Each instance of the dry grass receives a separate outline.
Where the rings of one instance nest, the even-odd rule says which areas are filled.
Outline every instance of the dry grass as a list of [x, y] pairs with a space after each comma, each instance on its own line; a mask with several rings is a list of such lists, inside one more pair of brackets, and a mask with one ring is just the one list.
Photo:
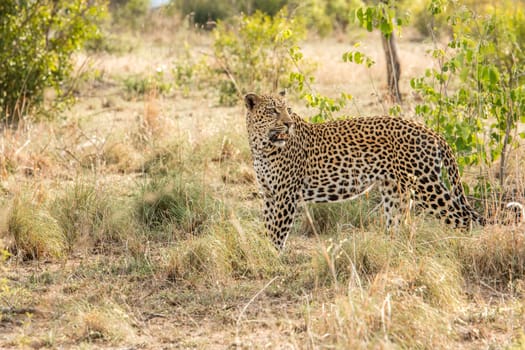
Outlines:
[[119, 306], [113, 303], [109, 303], [97, 306], [81, 304], [72, 306], [77, 314], [71, 321], [70, 326], [76, 337], [81, 341], [94, 342], [102, 342], [108, 344], [118, 344], [123, 341], [133, 344], [137, 338], [136, 330], [133, 326], [134, 320]]
[[[154, 88], [130, 99], [121, 83], [126, 76], [151, 76], [159, 66], [187, 57], [181, 42], [187, 41], [195, 54], [210, 47], [207, 34], [162, 29], [144, 36], [140, 47], [125, 55], [101, 54], [92, 61], [99, 78], [84, 83], [79, 101], [62, 121], [21, 126], [15, 130], [4, 130], [0, 144], [0, 343], [0, 348], [218, 348], [286, 348], [293, 349], [404, 348], [433, 349], [524, 348], [525, 247], [523, 227], [492, 226], [467, 232], [449, 230], [428, 218], [414, 216], [397, 236], [384, 234], [374, 195], [341, 205], [309, 207], [318, 236], [312, 233], [309, 221], [299, 218], [286, 250], [278, 254], [264, 236], [261, 209], [245, 133], [242, 106], [218, 107], [212, 91], [161, 93]], [[372, 40], [361, 47], [379, 62], [371, 73], [338, 61], [350, 43], [327, 40], [306, 42], [305, 55], [319, 54], [318, 91], [331, 94], [344, 89], [357, 97], [344, 114], [384, 113], [381, 49]], [[426, 67], [425, 44], [402, 40], [399, 44], [406, 77]], [[523, 194], [522, 159], [513, 159], [511, 173], [516, 195]], [[306, 116], [310, 112], [298, 104], [297, 109]]]
[[14, 243], [11, 248], [15, 254], [23, 258], [41, 259], [46, 258], [58, 258], [62, 256], [67, 246], [65, 237], [56, 219], [47, 211], [45, 207], [31, 199], [20, 197], [14, 199], [7, 223], [7, 234], [13, 238]]

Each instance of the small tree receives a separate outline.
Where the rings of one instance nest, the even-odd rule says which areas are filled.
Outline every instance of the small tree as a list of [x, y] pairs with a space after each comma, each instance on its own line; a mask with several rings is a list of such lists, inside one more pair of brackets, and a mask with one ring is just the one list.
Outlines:
[[[504, 185], [508, 152], [516, 143], [516, 135], [525, 138], [525, 132], [519, 132], [518, 123], [525, 123], [525, 26], [525, 9], [522, 5], [512, 2], [501, 2], [499, 6], [480, 15], [465, 7], [453, 7], [450, 11], [449, 22], [455, 35], [445, 48], [437, 46], [432, 52], [437, 68], [428, 69], [423, 77], [416, 78], [411, 81], [412, 88], [419, 92], [424, 101], [416, 106], [416, 113], [424, 118], [431, 127], [442, 133], [458, 154], [459, 167], [485, 162], [489, 164], [499, 159], [499, 187]], [[443, 9], [441, 1], [433, 0], [429, 10], [438, 15]], [[448, 5], [455, 5], [452, 1]]]
[[80, 48], [85, 41], [98, 35], [97, 22], [105, 12], [105, 3], [101, 0], [48, 0], [34, 1], [2, 0], [0, 4], [0, 121], [11, 123], [16, 122], [31, 109], [42, 104], [44, 88], [54, 88], [61, 98], [68, 96], [68, 92], [63, 85], [70, 77], [73, 70], [71, 54]]
[[379, 29], [381, 33], [381, 40], [384, 51], [387, 71], [387, 83], [390, 94], [396, 103], [401, 103], [402, 99], [399, 84], [401, 73], [401, 67], [395, 42], [394, 31], [395, 26], [399, 27], [403, 25], [407, 22], [407, 16], [399, 16], [395, 6], [395, 1], [387, 0], [381, 0], [377, 5], [359, 8], [356, 12], [356, 16], [361, 25], [371, 32], [375, 29]]
[[218, 84], [221, 96], [221, 104], [236, 103], [241, 95], [248, 91], [276, 91], [281, 87], [289, 85], [289, 73], [294, 67], [294, 62], [290, 53], [304, 36], [306, 30], [304, 24], [296, 18], [289, 16], [287, 9], [283, 9], [273, 17], [259, 11], [250, 16], [244, 15], [233, 18], [234, 26], [220, 21], [214, 33], [215, 38], [214, 47], [214, 57], [220, 76]]

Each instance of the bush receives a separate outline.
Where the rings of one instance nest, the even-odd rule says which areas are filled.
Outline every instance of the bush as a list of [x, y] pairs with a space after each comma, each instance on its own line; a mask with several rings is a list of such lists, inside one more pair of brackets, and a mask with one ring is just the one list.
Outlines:
[[363, 1], [357, 0], [292, 0], [288, 3], [291, 9], [297, 7], [297, 15], [304, 18], [308, 28], [315, 30], [321, 36], [328, 36], [334, 30], [346, 31], [353, 21], [353, 15], [356, 9], [363, 5]]
[[455, 36], [445, 48], [439, 48], [431, 52], [437, 68], [428, 69], [423, 77], [412, 79], [411, 87], [422, 95], [423, 102], [416, 106], [416, 113], [424, 118], [427, 124], [442, 134], [458, 155], [459, 168], [469, 165], [493, 162], [500, 158], [499, 183], [503, 185], [508, 150], [517, 144], [513, 136], [518, 134], [525, 139], [525, 132], [518, 133], [518, 125], [525, 122], [525, 91], [524, 87], [525, 65], [525, 7], [512, 3], [503, 2], [499, 8], [490, 10], [485, 15], [479, 15], [462, 7], [457, 9], [449, 20]]
[[184, 16], [191, 16], [191, 21], [200, 26], [204, 26], [209, 19], [215, 20], [222, 20], [232, 16], [235, 12], [234, 8], [231, 2], [211, 0], [175, 0], [176, 6]]
[[61, 0], [26, 1], [6, 0], [0, 3], [0, 121], [13, 123], [17, 121], [33, 108], [41, 106], [44, 99], [43, 95], [46, 88], [53, 88], [60, 98], [54, 103], [53, 108], [61, 107], [70, 95], [65, 83], [70, 79], [73, 70], [72, 53], [79, 49], [87, 39], [97, 36], [97, 21], [103, 16], [105, 9], [101, 0], [92, 1], [80, 0], [71, 1]]
[[251, 0], [239, 2], [219, 0], [175, 0], [175, 7], [185, 16], [190, 16], [192, 22], [199, 27], [204, 27], [209, 20], [217, 21], [218, 20], [226, 20], [240, 13], [245, 13], [250, 15], [257, 11], [259, 11], [271, 16], [277, 14], [287, 2], [287, 0]]
[[110, 0], [110, 9], [112, 16], [113, 24], [123, 28], [140, 29], [149, 10], [151, 0]]
[[237, 103], [240, 94], [250, 91], [276, 91], [281, 87], [289, 85], [289, 73], [294, 70], [294, 61], [291, 55], [291, 51], [305, 35], [305, 26], [300, 20], [289, 16], [286, 9], [282, 9], [278, 14], [273, 17], [258, 11], [250, 17], [245, 15], [235, 18], [232, 25], [225, 23], [220, 23], [214, 33], [215, 37], [214, 50], [218, 72], [220, 72], [218, 85], [220, 89], [221, 103], [226, 104]]
[[165, 76], [163, 71], [159, 68], [154, 74], [147, 76], [139, 75], [130, 75], [123, 79], [124, 88], [127, 94], [130, 98], [142, 97], [148, 93], [154, 91], [164, 95], [169, 94], [172, 89], [172, 86], [168, 79]]

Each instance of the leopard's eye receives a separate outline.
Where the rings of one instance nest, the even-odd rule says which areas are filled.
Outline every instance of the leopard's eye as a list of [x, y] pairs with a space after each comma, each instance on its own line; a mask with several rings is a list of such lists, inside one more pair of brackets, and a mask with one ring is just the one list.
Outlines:
[[288, 114], [292, 114], [292, 109], [289, 107], [287, 107], [287, 110]]
[[275, 116], [278, 116], [279, 114], [278, 110], [275, 108], [268, 108], [267, 110], [269, 114], [271, 114]]

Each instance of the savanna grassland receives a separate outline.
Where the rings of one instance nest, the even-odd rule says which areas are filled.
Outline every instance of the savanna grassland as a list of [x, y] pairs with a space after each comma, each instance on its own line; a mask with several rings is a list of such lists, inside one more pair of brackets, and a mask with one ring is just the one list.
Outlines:
[[[221, 61], [201, 61], [213, 57], [214, 32], [193, 29], [177, 16], [151, 16], [147, 19], [156, 23], [141, 30], [127, 30], [112, 34], [117, 50], [75, 53], [75, 66], [79, 73], [75, 86], [75, 103], [53, 120], [26, 118], [13, 127], [3, 127], [0, 143], [0, 348], [34, 349], [173, 349], [184, 348], [207, 349], [395, 349], [521, 349], [525, 347], [525, 234], [523, 225], [475, 227], [469, 232], [453, 230], [426, 216], [411, 212], [397, 235], [385, 234], [379, 198], [374, 192], [350, 203], [302, 207], [284, 252], [277, 252], [265, 238], [261, 204], [247, 140], [242, 99], [236, 96], [231, 103], [221, 103], [221, 94], [214, 82], [208, 83], [201, 67], [212, 62], [222, 69]], [[394, 103], [387, 96], [383, 51], [378, 34], [358, 30], [335, 33], [324, 39], [312, 32], [298, 43], [305, 58], [311, 61], [312, 89], [331, 97], [343, 91], [353, 96], [335, 115], [364, 115], [387, 114]], [[414, 109], [421, 97], [410, 88], [410, 80], [436, 65], [429, 52], [437, 44], [406, 27], [397, 44], [402, 67], [403, 116], [417, 119]], [[504, 189], [523, 203], [525, 183], [525, 146], [519, 143], [509, 150]], [[481, 175], [491, 183], [499, 182], [499, 163], [464, 167], [464, 182], [474, 189]], [[340, 56], [360, 41], [359, 50], [377, 62], [371, 68], [342, 61]], [[501, 194], [492, 193], [481, 200], [472, 199], [478, 209], [491, 216], [497, 205], [486, 205]], [[289, 104], [307, 118], [315, 113], [292, 91]]]

